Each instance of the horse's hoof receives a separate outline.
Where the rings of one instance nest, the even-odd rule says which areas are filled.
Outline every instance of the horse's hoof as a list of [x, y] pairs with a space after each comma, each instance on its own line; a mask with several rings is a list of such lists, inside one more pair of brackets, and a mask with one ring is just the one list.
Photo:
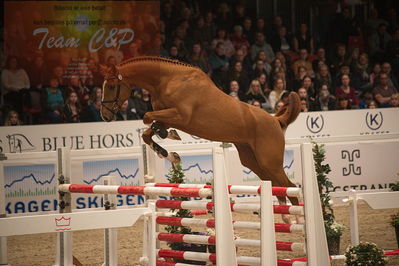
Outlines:
[[168, 131], [158, 122], [154, 122], [151, 126], [151, 128], [155, 133], [157, 135], [161, 138], [164, 139], [167, 137], [168, 137]]
[[180, 163], [181, 161], [181, 159], [179, 155], [175, 152], [170, 152], [167, 158], [168, 160], [174, 164]]
[[168, 136], [166, 136], [170, 139], [175, 140], [181, 140], [181, 139], [176, 130], [172, 129], [170, 131], [169, 129]]

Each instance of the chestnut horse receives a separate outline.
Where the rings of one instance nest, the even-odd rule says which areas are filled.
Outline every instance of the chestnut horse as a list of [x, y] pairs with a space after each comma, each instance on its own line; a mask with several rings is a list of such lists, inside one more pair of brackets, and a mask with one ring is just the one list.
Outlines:
[[[169, 153], [153, 141], [151, 137], [156, 134], [163, 138], [169, 137], [177, 138], [176, 134], [167, 131], [168, 128], [175, 128], [190, 134], [213, 141], [233, 143], [236, 147], [242, 164], [250, 169], [263, 180], [270, 180], [273, 186], [290, 187], [295, 186], [288, 178], [283, 169], [283, 161], [285, 141], [284, 132], [288, 125], [294, 121], [300, 112], [300, 100], [298, 95], [292, 91], [289, 96], [289, 103], [284, 112], [275, 116], [270, 115], [260, 108], [242, 102], [226, 94], [216, 87], [209, 77], [198, 68], [176, 60], [158, 57], [145, 57], [134, 58], [115, 66], [102, 67], [102, 71], [105, 76], [101, 114], [105, 121], [115, 120], [116, 114], [122, 104], [131, 95], [131, 88], [143, 88], [149, 91], [154, 111], [144, 114], [143, 123], [152, 125], [143, 134], [143, 140], [161, 156], [175, 162], [180, 159], [176, 153]], [[290, 198], [291, 203], [297, 205], [299, 201], [295, 198]], [[285, 202], [285, 197], [279, 197], [280, 204]]]

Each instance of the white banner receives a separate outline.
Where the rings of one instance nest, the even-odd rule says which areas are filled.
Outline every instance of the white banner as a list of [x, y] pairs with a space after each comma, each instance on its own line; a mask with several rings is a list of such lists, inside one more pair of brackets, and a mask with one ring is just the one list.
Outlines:
[[[40, 151], [54, 151], [59, 147], [67, 147], [74, 150], [113, 148], [127, 148], [142, 145], [141, 135], [146, 126], [140, 121], [119, 121], [109, 123], [103, 122], [70, 124], [44, 125], [9, 127], [1, 127], [0, 136], [0, 152], [5, 153]], [[286, 132], [286, 139], [295, 139], [311, 137], [318, 138], [337, 136], [353, 136], [399, 134], [399, 123], [397, 123], [399, 115], [399, 108], [387, 108], [385, 109], [315, 112], [301, 113], [295, 122], [289, 126]], [[158, 144], [190, 144], [207, 143], [211, 141], [178, 131], [182, 141], [164, 140], [154, 137]]]

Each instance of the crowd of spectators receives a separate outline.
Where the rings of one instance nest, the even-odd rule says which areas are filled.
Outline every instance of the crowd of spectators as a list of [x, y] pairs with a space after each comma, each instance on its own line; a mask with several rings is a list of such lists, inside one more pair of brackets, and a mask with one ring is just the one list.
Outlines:
[[[205, 9], [180, 1], [168, 0], [161, 3], [160, 32], [159, 43], [154, 44], [160, 55], [183, 61], [198, 67], [210, 76], [219, 89], [239, 100], [259, 107], [270, 113], [276, 112], [286, 103], [289, 92], [294, 91], [300, 95], [302, 112], [366, 108], [399, 107], [398, 93], [399, 53], [399, 29], [398, 18], [395, 9], [383, 10], [379, 13], [376, 9], [370, 9], [368, 18], [364, 21], [354, 20], [349, 7], [337, 6], [337, 13], [330, 20], [330, 28], [335, 37], [324, 40], [316, 37], [305, 22], [297, 26], [298, 32], [291, 32], [281, 16], [254, 18], [253, 14], [249, 14], [245, 5], [220, 3], [217, 9]], [[24, 123], [53, 123], [101, 121], [99, 110], [101, 103], [101, 89], [102, 78], [98, 66], [100, 62], [115, 64], [140, 54], [143, 43], [134, 40], [126, 49], [118, 50], [113, 46], [100, 55], [86, 57], [85, 61], [79, 62], [79, 71], [70, 76], [67, 82], [64, 78], [65, 70], [62, 64], [53, 64], [38, 52], [28, 58], [16, 55], [8, 57], [7, 62], [1, 76], [3, 87], [3, 94], [9, 117], [3, 120], [10, 125], [22, 123], [13, 117], [19, 114], [23, 116]], [[117, 120], [141, 119], [146, 112], [151, 110], [150, 97], [144, 87], [132, 90], [132, 96], [123, 105]], [[51, 71], [51, 78], [43, 75], [49, 67]], [[59, 60], [70, 59], [71, 55], [66, 53]]]

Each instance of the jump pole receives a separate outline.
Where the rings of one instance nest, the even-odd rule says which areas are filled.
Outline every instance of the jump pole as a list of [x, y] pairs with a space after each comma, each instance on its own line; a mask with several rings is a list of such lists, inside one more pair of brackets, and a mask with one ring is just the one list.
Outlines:
[[[4, 155], [4, 154], [0, 153], [0, 205], [0, 219], [5, 218], [6, 216], [5, 208], [6, 204], [5, 199], [4, 176], [4, 166], [2, 162], [3, 161], [7, 159]], [[7, 250], [7, 237], [0, 237], [0, 265], [9, 265], [8, 263]]]
[[[73, 265], [72, 244], [72, 232], [57, 232], [56, 258], [55, 266], [66, 266]], [[58, 182], [59, 184], [70, 183], [71, 170], [70, 159], [70, 151], [65, 148], [58, 148], [57, 153], [57, 164]], [[59, 213], [72, 213], [71, 198], [71, 193], [59, 193]]]
[[304, 203], [306, 224], [305, 228], [307, 237], [306, 241], [308, 262], [310, 266], [330, 266], [327, 242], [322, 214], [320, 198], [318, 189], [317, 178], [315, 172], [312, 148], [312, 143], [304, 143], [301, 150], [302, 154], [302, 171], [304, 195]]
[[[118, 247], [117, 228], [105, 228], [104, 231], [104, 261], [103, 266], [109, 266], [118, 265]], [[111, 211], [116, 209], [117, 202], [116, 195], [112, 195], [104, 194], [104, 207], [106, 211]], [[104, 185], [115, 185], [116, 181], [114, 176], [104, 176]]]
[[214, 188], [215, 214], [216, 243], [217, 261], [217, 265], [237, 265], [236, 247], [233, 240], [234, 238], [234, 232], [232, 222], [232, 214], [230, 209], [229, 194], [227, 184], [226, 165], [224, 161], [225, 156], [224, 149], [219, 147], [213, 149], [213, 158], [214, 180]]
[[260, 197], [261, 213], [261, 265], [271, 265], [269, 266], [277, 265], [276, 239], [275, 232], [274, 216], [273, 209], [273, 205], [272, 186], [270, 181], [261, 181], [261, 199]]

